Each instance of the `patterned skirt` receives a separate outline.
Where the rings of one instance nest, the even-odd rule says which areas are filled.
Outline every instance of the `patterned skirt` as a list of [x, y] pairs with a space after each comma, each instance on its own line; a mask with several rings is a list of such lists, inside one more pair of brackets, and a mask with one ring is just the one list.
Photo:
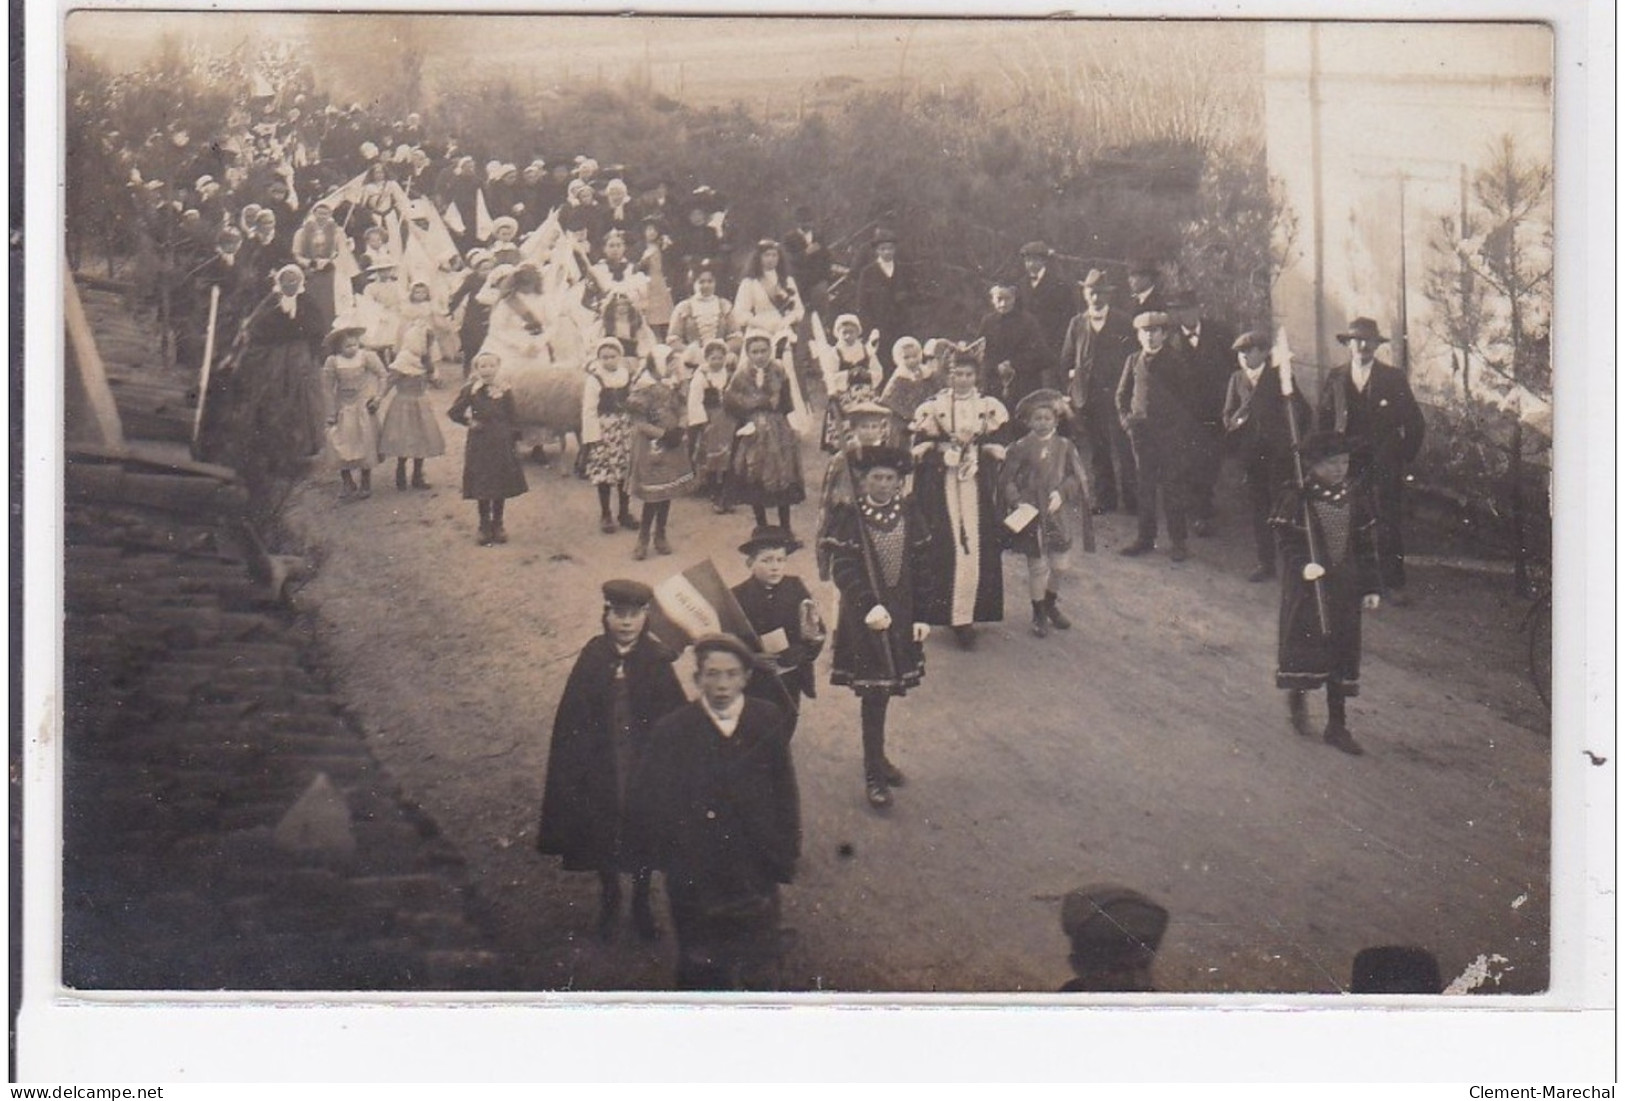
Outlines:
[[601, 437], [592, 445], [586, 464], [588, 479], [592, 484], [620, 484], [626, 480], [630, 469], [631, 447], [631, 422], [629, 414], [622, 412], [600, 416]]

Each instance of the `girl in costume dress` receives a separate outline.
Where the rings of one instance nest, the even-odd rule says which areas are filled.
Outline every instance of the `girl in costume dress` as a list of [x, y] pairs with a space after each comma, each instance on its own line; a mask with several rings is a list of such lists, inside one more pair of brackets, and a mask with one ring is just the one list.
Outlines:
[[335, 314], [335, 265], [340, 249], [350, 247], [344, 231], [333, 219], [331, 207], [326, 202], [318, 202], [312, 209], [311, 215], [295, 233], [291, 245], [292, 258], [306, 271], [307, 283], [306, 292], [325, 329], [332, 324]]
[[709, 261], [698, 266], [692, 274], [694, 293], [674, 307], [667, 333], [667, 344], [684, 349], [691, 362], [696, 362], [703, 343], [713, 339], [729, 340], [737, 335], [739, 327], [734, 317], [732, 304], [716, 294], [718, 276]]
[[612, 938], [620, 914], [622, 872], [633, 875], [632, 917], [639, 936], [650, 941], [658, 935], [649, 896], [651, 873], [647, 868], [622, 866], [621, 833], [628, 777], [645, 748], [649, 730], [657, 720], [686, 703], [686, 696], [672, 665], [677, 655], [648, 633], [648, 607], [654, 597], [651, 588], [639, 582], [619, 579], [603, 583], [603, 631], [584, 646], [565, 684], [554, 720], [538, 832], [538, 849], [542, 854], [562, 856], [564, 871], [595, 871], [600, 881], [599, 937]]
[[762, 331], [747, 332], [743, 344], [745, 359], [729, 382], [723, 396], [724, 409], [738, 422], [728, 481], [728, 499], [751, 506], [757, 526], [767, 526], [766, 507], [777, 508], [778, 526], [790, 532], [790, 508], [806, 499], [801, 465], [799, 443], [788, 419], [795, 410], [794, 392], [784, 365], [773, 359], [773, 339]]
[[913, 502], [901, 493], [910, 464], [907, 451], [883, 445], [855, 450], [848, 459], [860, 482], [857, 502], [835, 506], [823, 540], [840, 597], [833, 647], [831, 684], [850, 687], [860, 698], [861, 722], [866, 794], [870, 806], [881, 810], [892, 803], [891, 789], [903, 785], [904, 777], [886, 755], [885, 726], [890, 700], [921, 684], [924, 674], [923, 643], [930, 629], [918, 616], [919, 605], [927, 594], [930, 565], [927, 554], [932, 534]]
[[[338, 459], [342, 483], [341, 499], [371, 497], [371, 471], [379, 452], [376, 412], [386, 379], [382, 362], [375, 353], [362, 347], [362, 326], [342, 324], [324, 339], [324, 350], [328, 352], [321, 373], [329, 445]], [[352, 473], [359, 473], [359, 489]]]
[[739, 426], [727, 410], [723, 398], [734, 369], [733, 357], [726, 342], [720, 338], [710, 338], [703, 343], [703, 358], [689, 384], [687, 409], [689, 426], [693, 437], [691, 450], [697, 475], [702, 480], [715, 512], [722, 514], [733, 511], [726, 497], [726, 481], [731, 459], [735, 432]]
[[755, 329], [765, 333], [772, 340], [775, 359], [783, 355], [785, 342], [793, 339], [795, 327], [806, 314], [795, 281], [782, 268], [783, 249], [775, 240], [763, 239], [757, 243], [735, 295], [734, 316], [739, 325], [746, 330]]
[[505, 499], [526, 493], [528, 487], [514, 447], [519, 432], [513, 394], [500, 379], [502, 364], [497, 355], [484, 351], [475, 357], [472, 376], [460, 391], [447, 413], [451, 420], [468, 428], [463, 471], [462, 496], [477, 501], [480, 527], [478, 542], [481, 547], [509, 541], [503, 524]]
[[861, 322], [855, 314], [843, 314], [836, 319], [834, 326], [836, 341], [834, 345], [820, 348], [820, 360], [826, 392], [828, 396], [820, 443], [823, 450], [830, 453], [839, 452], [846, 442], [844, 408], [847, 403], [872, 401], [880, 390], [881, 372], [873, 340], [868, 344], [863, 343]]
[[595, 347], [601, 338], [614, 338], [620, 341], [625, 355], [643, 360], [652, 354], [656, 343], [654, 335], [646, 323], [635, 301], [624, 294], [616, 292], [603, 299], [601, 314], [589, 333]]
[[944, 378], [938, 373], [939, 365], [936, 359], [925, 357], [920, 342], [910, 335], [898, 339], [893, 346], [894, 371], [886, 383], [879, 400], [892, 411], [889, 440], [900, 443], [908, 439], [910, 427], [918, 407], [942, 388]]
[[410, 486], [415, 489], [429, 489], [423, 470], [424, 459], [445, 454], [445, 443], [427, 396], [428, 383], [434, 376], [436, 337], [429, 321], [419, 320], [403, 331], [400, 350], [389, 366], [385, 394], [388, 399], [379, 431], [378, 448], [380, 455], [396, 457], [395, 485], [399, 491], [407, 488], [407, 459], [411, 460]]
[[686, 399], [678, 392], [677, 365], [681, 357], [662, 344], [634, 380], [626, 405], [632, 420], [632, 437], [629, 494], [643, 503], [638, 539], [633, 558], [646, 559], [652, 534], [655, 553], [663, 555], [673, 553], [665, 534], [672, 499], [686, 492], [694, 481], [694, 471], [685, 442]]
[[1006, 452], [999, 435], [1009, 419], [1005, 407], [996, 399], [978, 393], [976, 382], [981, 365], [973, 351], [957, 352], [948, 374], [949, 386], [918, 407], [912, 426], [915, 442], [914, 453], [922, 458], [915, 472], [914, 495], [932, 528], [933, 592], [920, 611], [924, 622], [952, 626], [959, 645], [967, 650], [975, 646], [974, 622], [1000, 622], [1003, 610], [1002, 570], [1000, 552], [1002, 519], [996, 507], [999, 466]]
[[831, 577], [829, 552], [823, 544], [831, 519], [840, 506], [852, 504], [857, 498], [857, 475], [850, 465], [850, 456], [861, 448], [878, 446], [887, 442], [890, 414], [886, 407], [874, 402], [854, 402], [846, 411], [850, 434], [845, 446], [831, 458], [825, 469], [820, 496], [820, 508], [815, 540], [815, 559], [820, 580], [829, 581]]
[[[587, 376], [582, 399], [582, 446], [587, 449], [586, 476], [597, 488], [601, 514], [600, 527], [605, 534], [614, 534], [618, 526], [633, 531], [640, 526], [631, 513], [627, 484], [631, 454], [631, 417], [626, 407], [631, 387], [632, 375], [621, 340], [607, 335], [598, 341], [594, 357], [586, 366]], [[612, 488], [617, 497], [618, 511], [613, 517], [609, 507]]]

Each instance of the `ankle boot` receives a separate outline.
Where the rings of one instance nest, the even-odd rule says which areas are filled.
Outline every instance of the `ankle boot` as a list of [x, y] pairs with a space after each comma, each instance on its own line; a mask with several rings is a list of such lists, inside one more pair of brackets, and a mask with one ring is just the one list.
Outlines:
[[1049, 633], [1047, 610], [1043, 602], [1037, 601], [1032, 601], [1032, 633], [1036, 636], [1042, 638], [1047, 637]]
[[477, 540], [478, 545], [483, 546], [489, 546], [493, 543], [492, 528], [491, 523], [487, 520], [481, 520], [479, 526], [479, 532]]
[[647, 537], [640, 535], [632, 553], [633, 560], [642, 561], [648, 557], [649, 551], [649, 542]]
[[1050, 623], [1057, 629], [1066, 630], [1071, 627], [1071, 620], [1057, 608], [1058, 594], [1052, 591], [1047, 593], [1044, 602], [1045, 613]]
[[407, 489], [408, 485], [406, 469], [404, 463], [398, 463], [396, 468], [395, 477], [395, 484], [398, 491], [403, 491]]
[[371, 497], [371, 478], [369, 469], [361, 469], [359, 478], [360, 484], [357, 496], [364, 499]]
[[427, 489], [431, 487], [426, 480], [421, 463], [415, 465], [411, 477], [410, 484], [413, 489]]

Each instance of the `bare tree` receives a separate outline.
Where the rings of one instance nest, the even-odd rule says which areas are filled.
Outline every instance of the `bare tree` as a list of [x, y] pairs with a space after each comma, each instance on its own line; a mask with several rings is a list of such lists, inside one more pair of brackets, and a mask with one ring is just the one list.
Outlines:
[[1433, 307], [1432, 327], [1453, 349], [1462, 382], [1463, 407], [1471, 430], [1475, 412], [1472, 378], [1476, 367], [1481, 388], [1505, 397], [1511, 414], [1510, 437], [1503, 447], [1506, 455], [1516, 585], [1523, 591], [1529, 584], [1529, 554], [1524, 480], [1526, 411], [1530, 403], [1550, 401], [1552, 372], [1549, 337], [1552, 290], [1552, 172], [1548, 163], [1523, 157], [1512, 136], [1503, 136], [1491, 149], [1487, 164], [1472, 175], [1470, 204], [1465, 201], [1459, 216], [1441, 218], [1430, 242], [1431, 258], [1424, 279], [1424, 292]]

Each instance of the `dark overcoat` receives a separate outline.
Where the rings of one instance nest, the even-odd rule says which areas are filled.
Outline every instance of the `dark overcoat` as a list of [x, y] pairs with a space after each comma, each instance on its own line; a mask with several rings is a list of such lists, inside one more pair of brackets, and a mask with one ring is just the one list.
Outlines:
[[[803, 636], [801, 610], [802, 602], [811, 599], [811, 594], [800, 576], [786, 575], [778, 584], [770, 588], [752, 576], [731, 590], [759, 638], [779, 628], [784, 630], [790, 648], [774, 658], [779, 680], [797, 707], [801, 697], [813, 698], [817, 695], [813, 664], [822, 647], [821, 639], [816, 645], [808, 642]], [[758, 672], [746, 688], [746, 694], [780, 704], [784, 697], [771, 683], [767, 674]]]
[[[984, 315], [977, 334], [985, 343], [979, 388], [984, 393], [997, 398], [1011, 410], [1030, 392], [1050, 385], [1055, 363], [1055, 350], [1048, 343], [1036, 318], [1018, 307], [1003, 315], [995, 310]], [[1007, 383], [998, 375], [997, 366], [1003, 362], [1010, 362], [1014, 377]]]
[[[639, 865], [620, 862], [621, 790], [629, 778], [619, 776], [612, 716], [616, 669], [623, 664], [610, 637], [601, 634], [585, 644], [566, 682], [554, 720], [536, 847], [544, 854], [562, 856], [565, 871], [636, 869]], [[632, 759], [635, 763], [649, 732], [659, 719], [688, 702], [672, 664], [677, 655], [647, 635], [639, 639], [624, 659], [632, 716]]]
[[493, 396], [490, 388], [471, 381], [462, 388], [446, 414], [455, 422], [468, 427], [463, 472], [462, 495], [465, 499], [482, 500], [505, 499], [526, 493], [528, 486], [515, 449], [520, 432], [513, 392], [505, 389], [499, 396]]
[[698, 701], [684, 704], [655, 723], [644, 751], [634, 763], [626, 804], [624, 852], [628, 861], [663, 872], [674, 914], [716, 909], [772, 896], [778, 884], [792, 881], [800, 849], [799, 794], [792, 761], [787, 715], [772, 703], [746, 696], [734, 734], [725, 737]]
[[[1311, 485], [1306, 491], [1289, 482], [1278, 497], [1270, 520], [1282, 558], [1282, 583], [1279, 622], [1277, 686], [1283, 689], [1312, 690], [1331, 682], [1346, 696], [1358, 695], [1361, 648], [1362, 596], [1381, 592], [1375, 541], [1375, 523], [1366, 485], [1354, 479], [1331, 489]], [[1313, 582], [1303, 579], [1303, 568], [1309, 561], [1310, 524], [1325, 573], [1320, 582], [1325, 597], [1328, 631], [1322, 632]], [[1326, 500], [1341, 516], [1335, 526], [1323, 523], [1316, 509], [1305, 510], [1305, 498]], [[1332, 529], [1346, 524], [1346, 537]]]
[[1049, 362], [1054, 362], [1071, 319], [1078, 310], [1079, 294], [1076, 285], [1065, 280], [1052, 265], [1046, 265], [1036, 284], [1024, 274], [1017, 282], [1017, 306], [1036, 319], [1044, 338]]

